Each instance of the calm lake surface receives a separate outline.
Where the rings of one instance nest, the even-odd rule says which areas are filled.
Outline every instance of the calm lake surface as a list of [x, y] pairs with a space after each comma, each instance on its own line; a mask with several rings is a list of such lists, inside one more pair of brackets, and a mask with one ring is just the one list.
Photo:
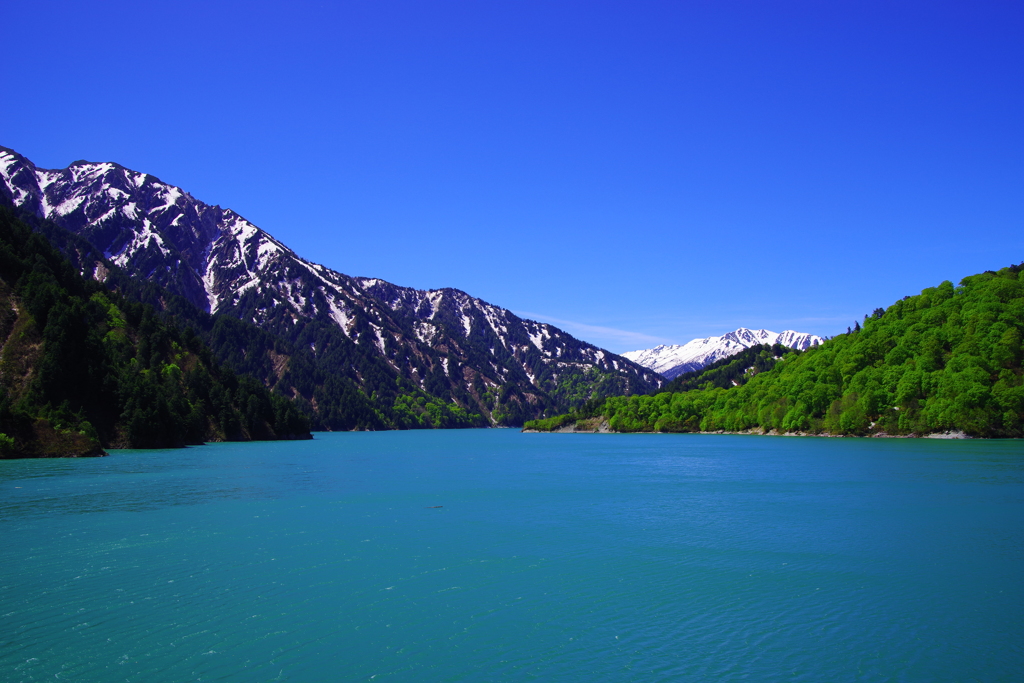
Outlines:
[[1024, 445], [1019, 441], [867, 440], [705, 435], [524, 435], [512, 430], [316, 434], [312, 442], [225, 444], [167, 451], [118, 451], [104, 459], [0, 462], [0, 681], [474, 681], [539, 679], [561, 681], [1020, 681], [1024, 665]]

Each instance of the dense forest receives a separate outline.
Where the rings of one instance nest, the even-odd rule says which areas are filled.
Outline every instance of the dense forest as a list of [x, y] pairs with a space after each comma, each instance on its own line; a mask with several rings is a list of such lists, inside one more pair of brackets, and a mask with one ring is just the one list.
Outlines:
[[612, 431], [637, 432], [757, 431], [762, 432], [849, 435], [921, 435], [954, 429], [978, 437], [1024, 437], [1024, 264], [966, 277], [957, 287], [947, 281], [864, 317], [852, 329], [802, 353], [787, 353], [773, 368], [729, 389], [710, 381], [689, 390], [660, 392], [654, 395], [613, 398], [560, 417], [528, 422], [525, 428], [542, 431], [561, 428], [577, 420], [590, 425], [599, 417]]
[[[154, 308], [162, 322], [181, 330], [191, 329], [211, 350], [217, 360], [238, 374], [251, 376], [290, 401], [307, 417], [313, 430], [364, 430], [481, 427], [492, 425], [520, 425], [529, 418], [572, 409], [594, 395], [619, 395], [648, 390], [652, 385], [634, 382], [626, 373], [610, 372], [594, 367], [573, 369], [571, 363], [562, 363], [557, 375], [529, 340], [521, 340], [527, 366], [540, 386], [535, 388], [504, 346], [488, 335], [486, 326], [478, 324], [468, 338], [460, 339], [461, 320], [444, 311], [433, 322], [448, 331], [449, 343], [414, 354], [401, 353], [403, 347], [389, 343], [384, 357], [377, 350], [372, 321], [358, 309], [354, 310], [355, 338], [348, 337], [333, 321], [320, 317], [294, 318], [285, 307], [270, 306], [251, 290], [221, 313], [210, 314], [150, 279], [136, 278], [109, 262], [90, 242], [53, 223], [22, 210], [18, 216], [59, 249], [86, 278], [102, 279], [109, 289]], [[492, 362], [507, 375], [503, 381], [472, 371], [470, 384], [445, 368], [492, 367]], [[395, 314], [394, 321], [402, 325], [401, 336], [414, 339], [416, 320]], [[262, 327], [251, 322], [258, 309], [264, 310]], [[319, 308], [328, 309], [326, 302], [319, 301]], [[411, 370], [402, 373], [395, 366]]]
[[[107, 277], [107, 284], [131, 298], [152, 305], [170, 326], [193, 328], [220, 361], [238, 373], [252, 376], [292, 402], [309, 420], [313, 430], [364, 430], [483, 427], [490, 423], [480, 413], [468, 411], [453, 401], [447, 378], [435, 377], [428, 372], [424, 388], [401, 376], [379, 355], [365, 352], [365, 346], [374, 343], [368, 339], [361, 346], [350, 339], [334, 324], [318, 320], [305, 321], [300, 326], [284, 319], [270, 329], [291, 330], [288, 336], [267, 330], [228, 314], [207, 314], [182, 297], [167, 292], [153, 283], [135, 279], [120, 270], [113, 270]], [[370, 336], [370, 325], [364, 321], [364, 335]]]
[[307, 261], [232, 211], [199, 202], [184, 191], [115, 164], [74, 163], [41, 185], [40, 170], [13, 150], [1, 149], [9, 164], [7, 182], [0, 182], [0, 204], [18, 205], [21, 218], [65, 254], [86, 278], [102, 281], [125, 298], [152, 305], [161, 321], [180, 330], [191, 328], [225, 367], [252, 377], [294, 404], [317, 430], [387, 429], [521, 425], [527, 419], [564, 412], [595, 395], [642, 394], [664, 383], [656, 373], [580, 341], [549, 325], [527, 320], [453, 288], [425, 291], [393, 285], [376, 278], [354, 278]]
[[750, 347], [734, 355], [723, 358], [700, 369], [682, 374], [676, 377], [653, 394], [682, 392], [699, 388], [707, 388], [708, 385], [720, 388], [729, 388], [743, 384], [755, 375], [770, 370], [786, 353], [798, 353], [791, 349], [779, 344], [764, 344]]
[[151, 306], [130, 300], [101, 283], [81, 276], [80, 269], [5, 206], [0, 208], [0, 457], [39, 457], [101, 454], [104, 447], [170, 447], [216, 440], [310, 438], [308, 421], [286, 398], [272, 393], [261, 383], [223, 367], [194, 332], [163, 323]]
[[[786, 354], [801, 352], [778, 344], [764, 344], [751, 346], [736, 354], [718, 360], [702, 368], [678, 375], [659, 389], [648, 393], [653, 396], [662, 393], [674, 393], [714, 387], [729, 388], [743, 384], [757, 374], [770, 370]], [[578, 401], [575, 409], [568, 413], [528, 422], [527, 429], [542, 431], [558, 430], [569, 426], [585, 431], [592, 431], [602, 420], [606, 396], [621, 396], [622, 394], [613, 391], [597, 393], [593, 398]]]
[[[426, 391], [397, 373], [381, 356], [366, 352], [365, 346], [348, 339], [335, 325], [317, 319], [297, 323], [288, 317], [270, 323], [271, 332], [236, 316], [247, 313], [209, 314], [187, 300], [146, 279], [135, 278], [109, 262], [88, 241], [45, 219], [20, 211], [17, 216], [59, 249], [86, 278], [103, 279], [106, 290], [117, 292], [126, 300], [144, 304], [154, 310], [162, 324], [197, 336], [218, 362], [235, 373], [255, 379], [289, 401], [305, 416], [313, 430], [362, 430], [481, 427], [490, 425], [486, 418], [477, 412], [470, 412], [453, 402], [447, 382], [427, 371]], [[371, 326], [362, 319], [361, 330], [368, 335]], [[239, 306], [252, 306], [250, 299], [244, 296]]]
[[[575, 370], [566, 362], [556, 378], [534, 346], [526, 340], [527, 365], [544, 389], [523, 390], [529, 382], [525, 374], [498, 385], [475, 374], [469, 387], [446, 374], [445, 369], [469, 361], [485, 367], [489, 358], [508, 371], [517, 367], [510, 359], [492, 355], [505, 350], [491, 338], [471, 336], [455, 348], [426, 349], [425, 355], [405, 357], [400, 362], [413, 367], [413, 377], [422, 377], [422, 384], [398, 372], [389, 360], [377, 353], [371, 323], [356, 311], [356, 339], [351, 339], [332, 322], [315, 318], [297, 321], [283, 312], [260, 327], [248, 321], [259, 303], [247, 293], [226, 313], [212, 315], [148, 279], [134, 277], [111, 263], [90, 242], [51, 222], [19, 209], [16, 217], [55, 246], [88, 281], [102, 280], [100, 291], [149, 307], [164, 326], [197, 337], [220, 365], [241, 376], [248, 376], [288, 400], [306, 417], [313, 430], [362, 430], [485, 427], [491, 424], [518, 425], [537, 415], [557, 413], [578, 406], [594, 395], [617, 395], [649, 390], [649, 385], [634, 386], [628, 376], [594, 367]], [[452, 322], [439, 315], [438, 324], [461, 328], [461, 321]], [[413, 337], [415, 321], [398, 319], [410, 328], [402, 333]]]

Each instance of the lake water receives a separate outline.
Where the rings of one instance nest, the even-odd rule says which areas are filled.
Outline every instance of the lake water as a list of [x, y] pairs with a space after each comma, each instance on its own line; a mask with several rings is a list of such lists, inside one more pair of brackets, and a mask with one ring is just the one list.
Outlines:
[[524, 435], [512, 430], [316, 434], [310, 442], [211, 445], [181, 450], [120, 451], [101, 459], [0, 462], [0, 681], [523, 681], [1020, 681], [1024, 665], [1024, 442], [1013, 441], [868, 440], [706, 435]]

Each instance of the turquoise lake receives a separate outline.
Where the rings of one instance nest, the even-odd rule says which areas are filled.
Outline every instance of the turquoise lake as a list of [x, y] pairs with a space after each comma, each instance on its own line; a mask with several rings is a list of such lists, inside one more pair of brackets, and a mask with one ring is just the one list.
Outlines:
[[318, 434], [309, 442], [210, 445], [180, 450], [120, 451], [99, 459], [0, 462], [0, 681], [523, 681], [1020, 681], [1024, 662], [1024, 442], [795, 438], [713, 435], [525, 435], [513, 430]]

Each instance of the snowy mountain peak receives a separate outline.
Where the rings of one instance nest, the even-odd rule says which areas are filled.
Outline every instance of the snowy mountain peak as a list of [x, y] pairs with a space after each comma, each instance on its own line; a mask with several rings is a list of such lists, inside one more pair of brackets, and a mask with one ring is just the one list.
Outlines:
[[[0, 204], [11, 204], [55, 223], [90, 242], [105, 257], [134, 277], [150, 280], [206, 311], [234, 316], [308, 349], [322, 348], [323, 327], [339, 329], [350, 378], [370, 395], [382, 381], [393, 389], [397, 376], [474, 412], [503, 414], [505, 420], [539, 416], [568, 381], [592, 381], [574, 378], [601, 376], [604, 394], [647, 392], [663, 383], [658, 374], [574, 338], [552, 326], [524, 319], [453, 288], [427, 291], [397, 286], [376, 278], [354, 278], [302, 259], [285, 245], [232, 210], [206, 204], [151, 175], [134, 171], [113, 163], [76, 162], [63, 169], [42, 169], [12, 150], [0, 146]], [[359, 358], [368, 363], [369, 371], [356, 370]], [[516, 413], [510, 412], [509, 401], [517, 403]]]
[[642, 366], [652, 370], [669, 379], [684, 373], [699, 369], [719, 360], [740, 352], [752, 346], [762, 344], [781, 344], [790, 348], [801, 350], [821, 343], [824, 339], [815, 335], [788, 330], [778, 333], [762, 329], [754, 330], [741, 328], [720, 336], [693, 340], [683, 345], [660, 345], [654, 348], [627, 352], [623, 356]]

